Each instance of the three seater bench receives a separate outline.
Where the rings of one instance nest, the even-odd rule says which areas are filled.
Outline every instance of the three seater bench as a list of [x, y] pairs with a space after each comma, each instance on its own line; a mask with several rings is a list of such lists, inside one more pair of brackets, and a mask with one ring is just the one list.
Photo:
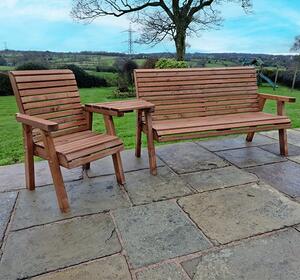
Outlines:
[[[150, 168], [152, 174], [156, 175], [156, 160], [154, 144], [154, 140], [161, 142], [225, 135], [247, 133], [246, 141], [251, 142], [255, 132], [274, 130], [279, 130], [280, 154], [284, 156], [288, 155], [287, 136], [286, 129], [291, 128], [291, 120], [285, 115], [284, 108], [285, 102], [295, 102], [295, 98], [290, 97], [258, 93], [256, 71], [255, 67], [229, 67], [225, 68], [201, 68], [179, 69], [139, 69], [134, 72], [137, 98], [145, 100], [155, 105], [155, 111], [145, 119], [141, 110], [137, 114], [137, 133], [136, 156], [141, 156], [141, 140], [142, 132], [147, 133]], [[267, 99], [277, 100], [277, 115], [262, 112]]]

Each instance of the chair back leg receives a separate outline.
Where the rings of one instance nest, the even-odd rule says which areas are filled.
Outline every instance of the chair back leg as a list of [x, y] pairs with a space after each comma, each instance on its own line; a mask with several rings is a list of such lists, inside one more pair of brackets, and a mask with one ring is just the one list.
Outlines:
[[136, 157], [141, 157], [141, 152], [142, 130], [142, 111], [139, 110], [137, 113], [137, 117], [136, 132], [136, 148], [135, 153]]
[[248, 142], [252, 142], [252, 141], [254, 137], [255, 132], [250, 132], [247, 134], [246, 141]]
[[279, 138], [280, 154], [283, 156], [288, 156], [288, 146], [287, 137], [287, 133], [286, 129], [279, 129]]

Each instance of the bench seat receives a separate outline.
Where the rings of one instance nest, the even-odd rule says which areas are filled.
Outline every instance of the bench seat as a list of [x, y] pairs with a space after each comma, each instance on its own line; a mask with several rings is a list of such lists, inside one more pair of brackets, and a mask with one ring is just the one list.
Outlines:
[[243, 129], [243, 132], [253, 131], [253, 127], [257, 132], [261, 128], [262, 131], [271, 130], [290, 127], [291, 121], [285, 116], [274, 115], [262, 112], [252, 112], [248, 113], [241, 113], [222, 115], [204, 117], [188, 118], [153, 121], [154, 138], [158, 141], [166, 141], [182, 139], [190, 139], [193, 133], [198, 137], [200, 132], [203, 138], [207, 132], [207, 136], [213, 136], [214, 130], [217, 136], [224, 130], [224, 134], [235, 134], [241, 132], [240, 129]]

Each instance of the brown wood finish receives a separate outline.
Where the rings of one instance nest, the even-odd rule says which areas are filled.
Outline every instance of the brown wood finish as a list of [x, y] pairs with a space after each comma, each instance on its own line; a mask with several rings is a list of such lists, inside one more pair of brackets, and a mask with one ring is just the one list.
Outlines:
[[[283, 107], [284, 102], [295, 102], [295, 98], [282, 96], [263, 94], [258, 93], [255, 67], [229, 67], [227, 68], [159, 69], [139, 69], [134, 72], [136, 89], [138, 99], [153, 103], [156, 107], [151, 117], [146, 115], [141, 119], [137, 118], [137, 138], [136, 155], [140, 156], [140, 143], [139, 126], [147, 136], [149, 156], [154, 157], [155, 153], [153, 139], [162, 142], [231, 134], [247, 133], [246, 141], [252, 141], [256, 131], [279, 130], [280, 150], [282, 155], [287, 155], [287, 148], [286, 129], [292, 126], [290, 120], [284, 116]], [[266, 99], [278, 101], [278, 112], [276, 116], [262, 112]], [[156, 165], [153, 161], [150, 168], [155, 174]]]
[[[16, 119], [23, 124], [23, 128], [25, 155], [25, 165], [26, 185], [29, 190], [35, 190], [34, 169], [33, 155], [38, 156], [48, 160], [55, 188], [58, 204], [62, 212], [68, 211], [69, 207], [69, 203], [62, 176], [60, 166], [71, 168], [82, 166], [86, 169], [90, 168], [90, 162], [107, 156], [112, 155], [118, 181], [122, 185], [125, 181], [120, 154], [124, 147], [122, 141], [116, 136], [114, 131], [108, 130], [106, 134], [99, 134], [92, 131], [92, 110], [87, 111], [80, 103], [80, 98], [75, 78], [71, 70], [43, 70], [39, 71], [14, 71], [10, 72], [10, 79], [16, 98], [20, 113], [16, 114]], [[109, 124], [113, 129], [113, 121], [111, 117]]]

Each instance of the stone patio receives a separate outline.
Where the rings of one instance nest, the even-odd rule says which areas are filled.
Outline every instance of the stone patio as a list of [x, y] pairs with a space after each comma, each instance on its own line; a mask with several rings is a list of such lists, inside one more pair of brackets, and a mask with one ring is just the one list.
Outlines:
[[24, 184], [24, 169], [22, 164], [0, 167], [0, 280], [28, 279], [43, 280], [99, 279], [104, 280], [265, 280], [299, 280], [300, 270], [300, 129], [288, 131], [290, 155], [286, 158], [280, 156], [276, 133], [272, 132], [257, 134], [251, 144], [245, 142], [244, 136], [172, 144], [157, 147], [158, 163], [158, 177], [149, 175], [147, 152], [143, 150], [142, 158], [136, 159], [132, 150], [125, 151], [122, 155], [127, 185], [120, 187], [116, 184], [111, 159], [107, 158], [94, 162], [87, 173], [78, 168], [63, 171], [72, 211], [62, 215], [58, 209], [47, 162], [36, 162], [38, 188], [33, 192], [26, 191]]

